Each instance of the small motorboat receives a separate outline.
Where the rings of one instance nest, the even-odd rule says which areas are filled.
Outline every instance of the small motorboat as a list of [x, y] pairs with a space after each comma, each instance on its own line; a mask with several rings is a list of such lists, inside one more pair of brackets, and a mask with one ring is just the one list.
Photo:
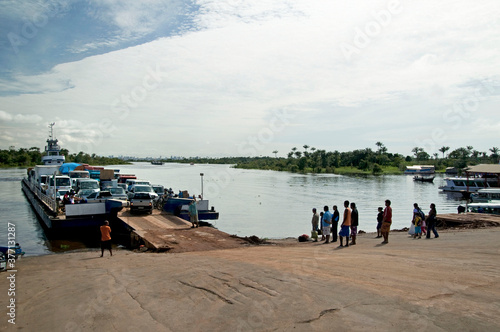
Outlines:
[[417, 175], [413, 177], [414, 182], [415, 181], [426, 182], [433, 182], [435, 176], [427, 176], [421, 175]]
[[13, 255], [15, 258], [16, 259], [25, 254], [24, 250], [23, 252], [18, 242], [14, 247], [0, 246], [0, 253], [2, 253], [6, 259], [11, 258], [12, 258]]
[[7, 261], [4, 254], [1, 251], [0, 254], [0, 271], [8, 270], [7, 269]]

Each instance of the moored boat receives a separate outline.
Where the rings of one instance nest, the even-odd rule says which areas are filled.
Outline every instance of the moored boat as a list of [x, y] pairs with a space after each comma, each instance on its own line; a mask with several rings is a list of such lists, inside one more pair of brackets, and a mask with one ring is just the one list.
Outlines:
[[411, 166], [406, 166], [406, 168], [404, 172], [404, 174], [409, 175], [415, 175], [430, 174], [434, 174], [435, 172], [435, 167], [432, 165], [415, 165]]
[[[38, 165], [34, 168], [27, 169], [27, 177], [21, 180], [21, 185], [22, 189], [29, 202], [45, 227], [50, 230], [61, 229], [94, 227], [102, 225], [102, 223], [115, 215], [118, 211], [122, 209], [122, 202], [118, 200], [107, 200], [104, 202], [99, 202], [85, 203], [85, 201], [75, 201], [75, 204], [71, 204], [61, 205], [60, 196], [70, 190], [71, 186], [69, 177], [61, 174], [58, 170], [65, 160], [64, 156], [60, 154], [60, 148], [56, 140], [53, 136], [53, 127], [55, 123], [49, 124], [50, 130], [50, 135], [47, 141], [46, 154], [42, 159], [45, 165]], [[65, 186], [67, 181], [69, 187]]]
[[480, 189], [475, 193], [470, 196], [471, 202], [479, 203], [490, 202], [499, 202], [500, 204], [500, 188], [485, 188], [484, 189]]
[[433, 176], [415, 175], [413, 178], [414, 181], [425, 182], [433, 182], [435, 177], [436, 176]]
[[496, 179], [488, 178], [482, 178], [478, 177], [474, 178], [452, 177], [444, 178], [445, 184], [439, 187], [442, 191], [451, 192], [476, 192], [481, 189], [492, 187], [497, 187], [497, 183]]
[[471, 212], [482, 213], [491, 214], [495, 214], [499, 215], [500, 213], [500, 201], [496, 202], [478, 203], [472, 203], [468, 204], [468, 211]]
[[[164, 203], [163, 208], [164, 212], [170, 213], [188, 221], [190, 220], [188, 210], [189, 206], [193, 200], [193, 198], [168, 197]], [[201, 199], [196, 201], [198, 216], [198, 220], [217, 220], [219, 216], [219, 212], [215, 211], [214, 207], [209, 208], [209, 201], [205, 199]]]

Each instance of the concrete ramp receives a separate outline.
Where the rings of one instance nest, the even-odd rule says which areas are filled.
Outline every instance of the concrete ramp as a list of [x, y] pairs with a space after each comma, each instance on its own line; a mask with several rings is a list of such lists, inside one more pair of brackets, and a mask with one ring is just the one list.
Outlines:
[[224, 249], [234, 248], [249, 244], [247, 241], [230, 235], [211, 227], [206, 227], [192, 228], [190, 223], [178, 217], [154, 210], [152, 215], [147, 214], [141, 215], [130, 214], [128, 209], [118, 214], [118, 218], [129, 227], [132, 231], [133, 240], [144, 243], [147, 248], [154, 251], [184, 252], [191, 251], [198, 251]]

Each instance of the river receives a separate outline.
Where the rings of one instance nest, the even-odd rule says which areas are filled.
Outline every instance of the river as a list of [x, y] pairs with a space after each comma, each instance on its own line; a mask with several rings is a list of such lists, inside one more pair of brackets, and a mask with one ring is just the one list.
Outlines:
[[[315, 206], [320, 212], [325, 204], [331, 208], [335, 203], [342, 212], [343, 201], [348, 200], [357, 204], [360, 217], [359, 229], [369, 232], [375, 232], [377, 207], [384, 206], [385, 199], [391, 199], [393, 210], [393, 228], [398, 229], [409, 226], [412, 215], [413, 203], [417, 202], [426, 213], [430, 203], [436, 203], [438, 213], [456, 212], [458, 204], [464, 204], [461, 197], [440, 192], [438, 186], [443, 183], [442, 175], [437, 175], [433, 183], [414, 182], [411, 176], [399, 175], [377, 176], [345, 176], [326, 174], [294, 174], [283, 172], [235, 169], [228, 165], [190, 164], [168, 163], [161, 165], [152, 165], [148, 163], [135, 163], [131, 165], [107, 166], [105, 168], [120, 169], [121, 174], [134, 174], [140, 179], [150, 180], [154, 184], [161, 184], [176, 191], [188, 190], [190, 194], [201, 195], [203, 185], [203, 195], [220, 214], [219, 220], [214, 222], [214, 226], [227, 233], [242, 236], [254, 235], [265, 238], [297, 237], [302, 234], [310, 234], [312, 210]], [[16, 241], [20, 243], [27, 255], [40, 255], [70, 249], [76, 249], [96, 245], [77, 241], [48, 241], [46, 236], [28, 202], [22, 193], [20, 181], [26, 174], [26, 169], [0, 169], [0, 210], [2, 214], [2, 220], [0, 232], [0, 245], [7, 245], [7, 226], [9, 222], [16, 225]]]

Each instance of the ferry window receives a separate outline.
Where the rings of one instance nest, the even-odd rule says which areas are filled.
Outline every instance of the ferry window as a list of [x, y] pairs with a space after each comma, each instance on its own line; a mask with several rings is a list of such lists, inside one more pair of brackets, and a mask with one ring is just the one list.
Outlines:
[[123, 188], [119, 187], [115, 188], [109, 188], [109, 190], [113, 195], [120, 194], [125, 194], [125, 192]]
[[465, 183], [462, 181], [453, 181], [456, 187], [457, 186], [465, 186]]
[[80, 188], [83, 189], [99, 189], [99, 184], [93, 181], [82, 181], [80, 184]]
[[57, 178], [56, 180], [57, 186], [70, 186], [70, 179], [68, 178]]
[[85, 172], [73, 172], [75, 173], [70, 173], [70, 177], [73, 178], [90, 178], [89, 173]]

